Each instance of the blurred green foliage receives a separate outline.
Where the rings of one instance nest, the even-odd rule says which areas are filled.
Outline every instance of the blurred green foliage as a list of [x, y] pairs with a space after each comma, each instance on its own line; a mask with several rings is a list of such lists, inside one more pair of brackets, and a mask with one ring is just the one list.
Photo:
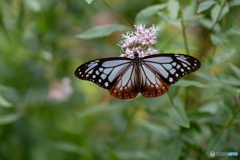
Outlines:
[[[240, 152], [240, 63], [240, 47], [239, 43], [240, 27], [239, 15], [240, 11], [240, 0], [199, 1], [195, 0], [141, 0], [95, 0], [91, 1], [75, 0], [0, 0], [0, 160], [48, 160], [52, 159], [65, 160], [148, 160], [163, 159], [167, 160], [186, 159], [210, 159], [209, 151], [222, 152]], [[121, 40], [121, 35], [130, 29], [132, 24], [140, 23], [150, 26], [154, 24], [160, 28], [156, 49], [163, 53], [176, 53], [189, 54], [201, 60], [202, 66], [200, 70], [187, 76], [172, 86], [169, 92], [160, 97], [148, 99], [141, 97], [128, 101], [119, 100], [110, 96], [108, 92], [92, 83], [78, 80], [73, 74], [74, 70], [81, 64], [87, 61], [99, 58], [119, 56], [120, 48], [116, 45]], [[108, 25], [112, 31], [101, 29], [101, 25]], [[239, 157], [220, 157], [224, 159], [239, 159]]]

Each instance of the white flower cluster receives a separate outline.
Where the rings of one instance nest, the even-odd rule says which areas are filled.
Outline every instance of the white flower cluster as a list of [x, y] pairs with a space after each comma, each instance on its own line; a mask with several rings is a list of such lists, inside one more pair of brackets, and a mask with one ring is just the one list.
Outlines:
[[121, 42], [120, 40], [119, 46], [121, 47], [125, 54], [121, 54], [120, 57], [123, 57], [134, 58], [134, 52], [137, 52], [139, 55], [139, 57], [143, 57], [157, 53], [157, 50], [150, 48], [156, 43], [156, 39], [157, 31], [160, 29], [158, 28], [154, 28], [154, 26], [147, 28], [146, 29], [144, 25], [139, 24], [134, 26], [135, 30], [136, 31], [132, 31], [128, 32], [127, 33], [122, 35], [123, 40]]

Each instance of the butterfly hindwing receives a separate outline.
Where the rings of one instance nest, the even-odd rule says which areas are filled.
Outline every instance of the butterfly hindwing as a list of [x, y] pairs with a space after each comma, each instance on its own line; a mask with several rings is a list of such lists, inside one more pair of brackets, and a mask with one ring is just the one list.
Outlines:
[[79, 78], [79, 79], [91, 81], [103, 88], [105, 89], [109, 89], [113, 86], [119, 75], [120, 75], [126, 70], [130, 67], [130, 63], [132, 62], [132, 59], [119, 57], [112, 57], [114, 58], [95, 59], [97, 60], [90, 61], [78, 67], [75, 72], [75, 76]]
[[143, 64], [142, 66], [141, 64], [140, 71], [141, 89], [141, 91], [140, 91], [143, 96], [149, 98], [156, 97], [160, 96], [165, 93], [169, 90], [170, 86], [163, 81], [159, 75], [159, 74], [152, 70], [147, 66]]
[[131, 99], [135, 98], [138, 94], [139, 90], [138, 91], [137, 76], [135, 65], [131, 65], [127, 70], [120, 75], [119, 76], [114, 85], [109, 89], [109, 93], [113, 96], [120, 99]]
[[157, 73], [158, 73], [161, 78], [165, 83], [169, 84], [173, 84], [175, 83], [181, 78], [185, 75], [191, 72], [193, 72], [200, 68], [201, 64], [198, 60], [193, 57], [187, 55], [179, 54], [157, 54], [155, 55], [147, 56], [143, 58], [143, 64], [147, 66], [153, 70]]

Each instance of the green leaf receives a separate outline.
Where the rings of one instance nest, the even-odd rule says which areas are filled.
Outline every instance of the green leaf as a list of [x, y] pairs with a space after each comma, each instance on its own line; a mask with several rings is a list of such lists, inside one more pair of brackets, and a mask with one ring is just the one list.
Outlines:
[[150, 131], [153, 132], [158, 133], [162, 135], [167, 135], [168, 133], [168, 132], [167, 128], [160, 125], [154, 124], [156, 123], [149, 122], [145, 120], [137, 118], [136, 121], [138, 124], [139, 125], [143, 126], [144, 127]]
[[196, 72], [195, 75], [210, 82], [217, 82], [218, 80], [218, 78], [213, 74], [211, 74], [207, 72]]
[[[200, 20], [201, 26], [202, 24], [205, 28], [210, 29], [211, 29], [213, 25], [213, 21], [209, 19], [205, 18]], [[218, 23], [214, 26], [213, 30], [216, 32], [217, 32], [221, 31], [221, 27]]]
[[22, 116], [16, 113], [13, 114], [4, 115], [0, 115], [0, 125], [3, 125], [15, 122], [16, 121]]
[[240, 1], [238, 0], [231, 0], [230, 2], [229, 0], [229, 5], [230, 7], [239, 6], [240, 5]]
[[236, 74], [237, 77], [240, 78], [240, 68], [239, 68], [231, 63], [230, 66], [235, 74]]
[[238, 87], [239, 85], [240, 87], [240, 82], [238, 78], [233, 78], [235, 77], [228, 76], [228, 78], [224, 77], [219, 78], [219, 81], [225, 85], [229, 85]]
[[188, 20], [188, 21], [196, 18], [194, 18], [195, 16], [194, 17], [195, 14], [195, 10], [197, 3], [196, 2], [198, 1], [191, 1], [191, 4], [186, 7], [185, 8], [183, 11], [183, 17], [184, 21]]
[[194, 86], [201, 88], [206, 88], [211, 86], [207, 85], [201, 83], [197, 81], [185, 80], [183, 79], [181, 80], [177, 83], [175, 85], [183, 87]]
[[168, 8], [169, 16], [172, 18], [170, 19], [176, 20], [177, 19], [180, 8], [179, 2], [176, 0], [169, 0], [168, 3], [167, 10]]
[[41, 4], [39, 0], [25, 0], [23, 1], [26, 7], [30, 10], [34, 12], [41, 12], [42, 8]]
[[202, 118], [204, 118], [210, 115], [212, 115], [208, 112], [196, 112], [192, 113], [189, 113], [188, 116], [189, 120], [192, 121], [197, 121], [201, 119]]
[[84, 39], [90, 39], [102, 37], [109, 35], [114, 32], [116, 31], [123, 30], [127, 28], [128, 27], [124, 25], [120, 25], [114, 24], [116, 25], [106, 25], [92, 28], [78, 35], [76, 35], [77, 38]]
[[223, 150], [227, 144], [227, 133], [223, 131], [219, 133], [215, 135], [214, 135], [208, 144], [207, 151], [208, 156], [211, 151], [219, 152], [223, 151]]
[[[214, 22], [221, 20], [229, 11], [229, 6], [227, 4], [223, 7], [222, 12], [221, 10], [221, 6], [218, 4], [217, 4], [212, 8], [211, 13], [211, 18], [213, 21]], [[220, 12], [221, 11], [221, 15], [219, 17]]]
[[213, 5], [215, 4], [215, 1], [205, 1], [201, 3], [200, 4], [198, 8], [197, 13], [203, 12], [204, 11], [208, 9]]
[[6, 100], [0, 95], [0, 106], [7, 107], [11, 107], [13, 105], [11, 103]]
[[229, 52], [229, 48], [226, 44], [226, 41], [223, 41], [227, 39], [223, 39], [225, 38], [218, 36], [220, 35], [211, 34], [211, 40], [213, 43], [214, 44], [222, 49], [227, 52], [228, 50]]
[[144, 19], [148, 18], [153, 15], [160, 10], [166, 8], [166, 4], [157, 4], [159, 5], [154, 5], [146, 8], [142, 10], [138, 13], [136, 17], [135, 22], [140, 22]]
[[107, 152], [109, 156], [109, 159], [114, 160], [123, 160], [121, 159], [117, 156], [115, 152], [110, 149], [107, 149]]
[[182, 146], [182, 142], [180, 137], [175, 137], [172, 142], [171, 142], [168, 144], [163, 152], [163, 159], [166, 160], [179, 160], [181, 154]]
[[150, 159], [150, 157], [146, 152], [139, 150], [127, 150], [125, 151], [120, 151], [116, 152], [116, 155], [121, 158], [124, 159], [131, 159], [129, 160], [134, 159], [144, 159], [142, 160], [146, 159], [146, 160]]
[[114, 104], [112, 104], [106, 103], [108, 104], [103, 104], [89, 108], [82, 110], [80, 113], [76, 114], [80, 117], [90, 116], [91, 115], [103, 112], [116, 110], [118, 109], [122, 109], [123, 107], [123, 105], [118, 103], [113, 105], [115, 106], [113, 107], [112, 105]]
[[184, 107], [178, 106], [173, 106], [175, 107], [171, 107], [168, 112], [168, 113], [172, 120], [174, 120], [175, 123], [183, 127], [188, 128], [190, 127], [188, 118], [185, 111]]
[[[240, 35], [240, 26], [238, 26], [234, 25], [230, 27], [227, 33], [231, 35]], [[240, 2], [240, 1], [239, 0], [239, 2]]]
[[91, 4], [93, 0], [84, 0], [89, 4]]

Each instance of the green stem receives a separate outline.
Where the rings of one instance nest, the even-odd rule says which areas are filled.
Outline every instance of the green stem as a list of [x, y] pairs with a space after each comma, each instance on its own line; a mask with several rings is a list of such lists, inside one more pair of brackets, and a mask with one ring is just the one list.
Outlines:
[[[182, 29], [182, 33], [183, 35], [185, 48], [187, 55], [190, 55], [189, 52], [187, 38], [186, 31], [186, 27], [184, 23], [184, 20], [182, 15], [182, 11], [181, 10], [181, 15], [180, 20]], [[178, 0], [180, 6], [181, 8], [181, 5], [180, 0]]]
[[123, 20], [131, 27], [134, 28], [134, 24], [127, 19], [123, 16], [115, 9], [114, 9], [110, 3], [108, 2], [106, 1], [108, 0], [101, 0], [113, 11]]
[[229, 121], [228, 122], [224, 128], [224, 130], [226, 130], [230, 127], [234, 120], [240, 112], [240, 106], [236, 106], [238, 107], [236, 111]]
[[222, 3], [221, 7], [217, 16], [211, 27], [207, 36], [204, 41], [203, 45], [202, 45], [199, 59], [201, 59], [203, 55], [204, 49], [209, 40], [210, 36], [210, 34], [213, 30], [219, 20], [220, 16], [222, 13], [224, 7], [228, 1], [229, 0], [225, 0], [224, 3]]

